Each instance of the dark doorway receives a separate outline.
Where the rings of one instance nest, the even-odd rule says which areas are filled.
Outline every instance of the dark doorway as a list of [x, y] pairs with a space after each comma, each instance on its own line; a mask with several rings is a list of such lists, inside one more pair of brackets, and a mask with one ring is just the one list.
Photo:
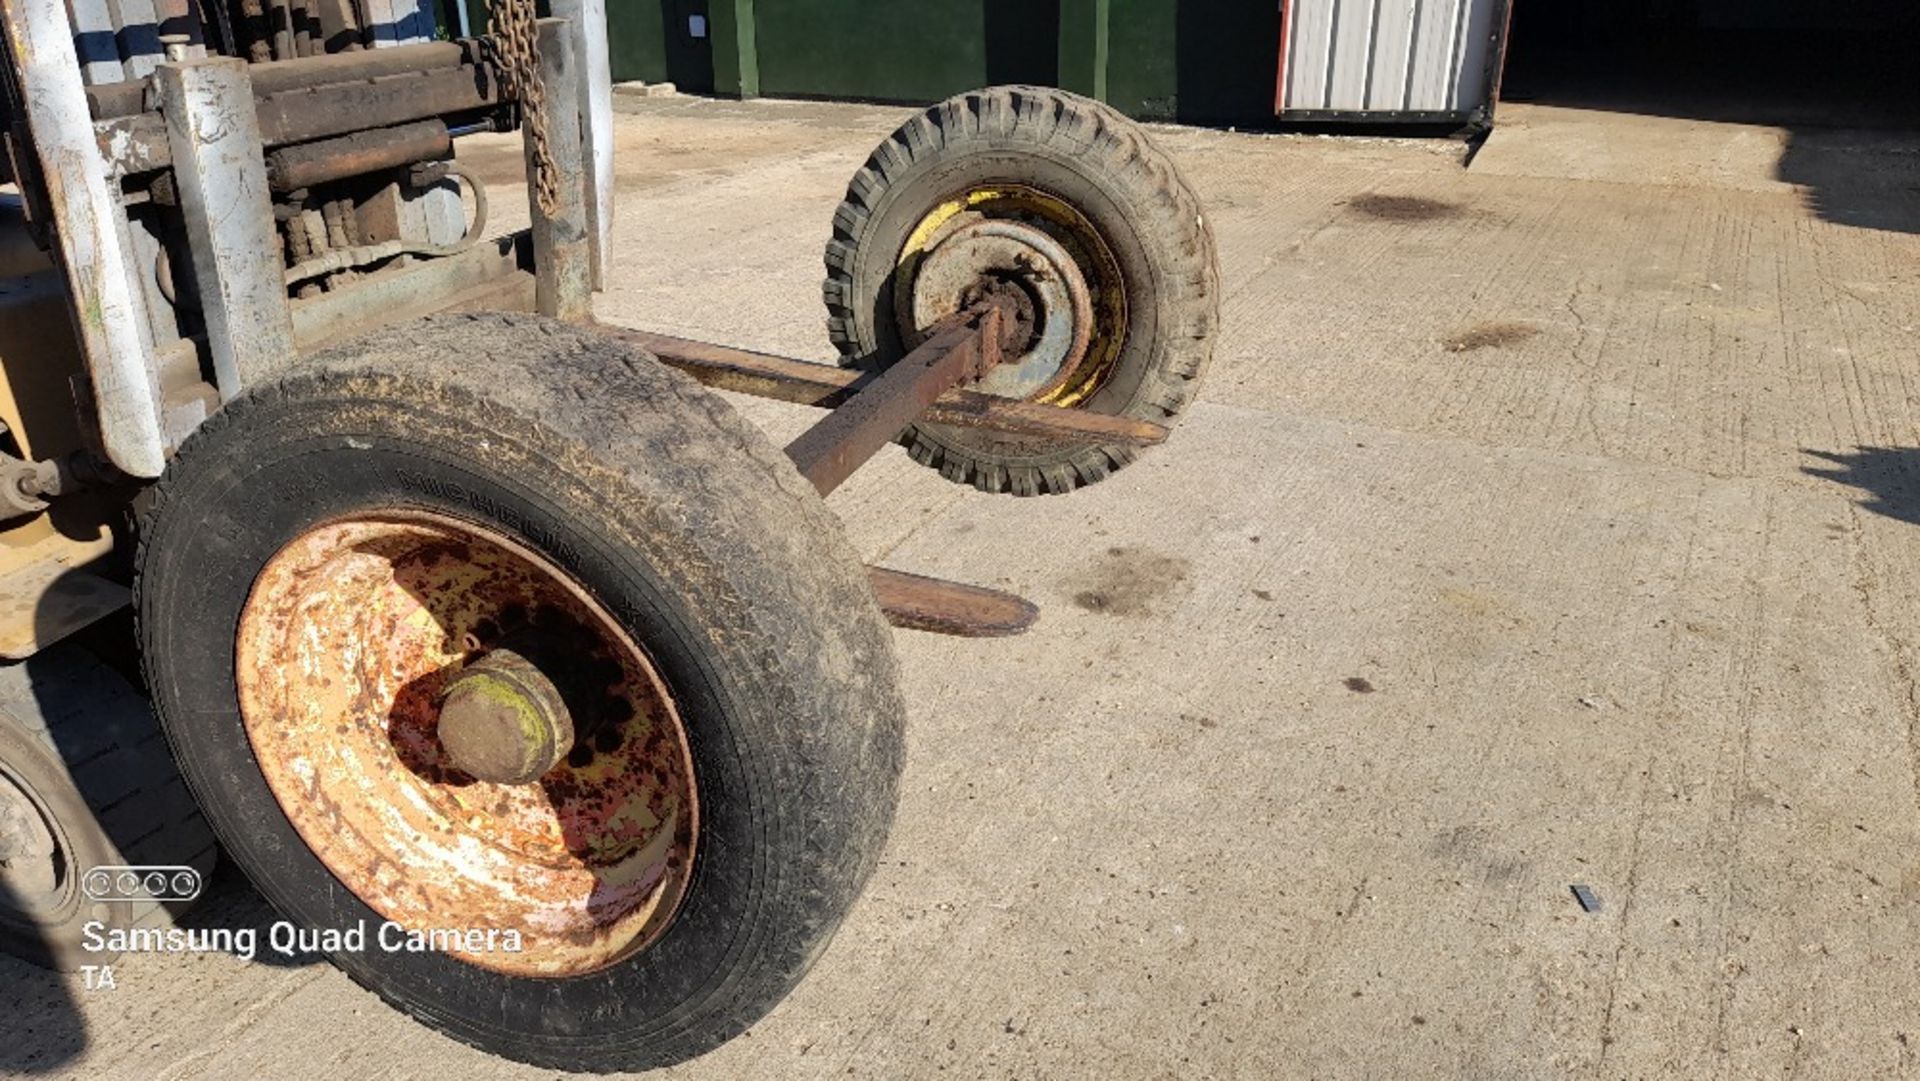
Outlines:
[[1059, 61], [1060, 17], [1059, 0], [984, 0], [985, 59], [987, 85], [1057, 85], [1059, 81]]
[[1920, 128], [1920, 79], [1913, 76], [1920, 42], [1920, 7], [1911, 0], [1515, 0], [1502, 99], [1631, 113], [1797, 127]]
[[1189, 123], [1273, 126], [1274, 90], [1278, 70], [1281, 33], [1281, 5], [1240, 0], [1179, 0], [1174, 35], [1177, 76], [1174, 118]]
[[715, 88], [715, 80], [711, 25], [709, 20], [707, 0], [661, 0], [665, 61], [668, 79], [683, 91], [699, 94], [712, 94]]

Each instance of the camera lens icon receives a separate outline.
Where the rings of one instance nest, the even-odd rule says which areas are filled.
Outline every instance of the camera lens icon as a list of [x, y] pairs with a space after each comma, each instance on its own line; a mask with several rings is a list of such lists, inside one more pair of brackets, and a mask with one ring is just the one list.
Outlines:
[[199, 870], [185, 866], [116, 866], [93, 868], [81, 877], [82, 892], [90, 899], [99, 902], [185, 902], [197, 898], [205, 885]]

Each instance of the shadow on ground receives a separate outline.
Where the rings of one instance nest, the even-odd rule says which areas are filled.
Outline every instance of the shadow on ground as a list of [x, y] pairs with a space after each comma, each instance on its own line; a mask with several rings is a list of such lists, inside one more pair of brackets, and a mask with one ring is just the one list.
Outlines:
[[1820, 219], [1852, 227], [1920, 234], [1920, 135], [1913, 131], [1838, 130], [1796, 130], [1791, 132], [1777, 169], [1777, 179], [1801, 187], [1805, 206]]
[[312, 953], [282, 953], [270, 947], [270, 931], [282, 917], [234, 865], [223, 859], [216, 869], [208, 888], [197, 905], [177, 921], [181, 928], [214, 932], [249, 932], [256, 947], [250, 959], [253, 963], [279, 968], [297, 968], [323, 962], [324, 956]]
[[[0, 955], [0, 1014], [6, 1017], [5, 1039], [0, 1039], [0, 1072], [10, 1076], [67, 1073], [69, 1064], [83, 1053], [88, 1045], [87, 1027], [66, 975], [36, 966], [14, 957]], [[0, 908], [11, 908], [13, 901], [4, 878], [0, 875]]]
[[1802, 468], [1805, 473], [1865, 491], [1868, 495], [1857, 504], [1870, 511], [1908, 523], [1920, 524], [1920, 447], [1879, 447], [1861, 446], [1850, 452], [1804, 451], [1830, 465], [1824, 466], [1809, 465]]

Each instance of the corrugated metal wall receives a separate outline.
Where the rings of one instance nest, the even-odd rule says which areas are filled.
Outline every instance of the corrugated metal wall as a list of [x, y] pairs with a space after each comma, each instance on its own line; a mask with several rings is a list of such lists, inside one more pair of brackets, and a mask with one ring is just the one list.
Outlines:
[[1491, 87], [1489, 64], [1507, 5], [1505, 0], [1288, 0], [1280, 108], [1281, 114], [1352, 113], [1469, 115], [1487, 105]]

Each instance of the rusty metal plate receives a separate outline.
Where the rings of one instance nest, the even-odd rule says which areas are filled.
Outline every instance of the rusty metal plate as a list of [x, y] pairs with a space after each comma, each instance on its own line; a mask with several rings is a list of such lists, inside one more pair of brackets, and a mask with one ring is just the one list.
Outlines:
[[1039, 608], [1022, 597], [997, 590], [881, 568], [868, 567], [869, 578], [876, 600], [892, 626], [959, 637], [1007, 637], [1025, 633], [1039, 618]]

